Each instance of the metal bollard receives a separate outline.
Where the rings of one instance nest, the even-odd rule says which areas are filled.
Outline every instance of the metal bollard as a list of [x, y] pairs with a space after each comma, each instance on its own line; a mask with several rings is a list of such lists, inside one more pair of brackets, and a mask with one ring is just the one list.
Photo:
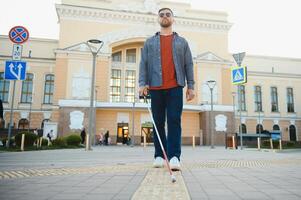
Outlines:
[[274, 140], [270, 139], [270, 148], [273, 149], [273, 141]]
[[235, 136], [232, 136], [232, 148], [235, 149], [236, 149], [235, 138]]
[[279, 140], [279, 149], [282, 150], [282, 140]]
[[25, 134], [22, 134], [21, 143], [21, 151], [24, 151], [24, 144], [25, 138]]
[[261, 149], [260, 144], [260, 138], [258, 136], [257, 141], [258, 148], [256, 149], [260, 150]]
[[42, 147], [42, 143], [43, 137], [40, 137], [39, 142], [39, 147]]
[[89, 145], [86, 144], [89, 144], [89, 135], [91, 134], [86, 134], [86, 142], [85, 140], [86, 143], [85, 148], [86, 146], [85, 150], [88, 151], [89, 149]]
[[192, 145], [194, 149], [195, 147], [195, 136], [192, 136]]

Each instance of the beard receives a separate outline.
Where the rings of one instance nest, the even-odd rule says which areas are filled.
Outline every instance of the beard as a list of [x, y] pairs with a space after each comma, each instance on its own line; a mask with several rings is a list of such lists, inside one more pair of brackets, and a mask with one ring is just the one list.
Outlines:
[[170, 27], [172, 24], [173, 23], [169, 20], [165, 19], [163, 19], [160, 24], [161, 27], [166, 28]]

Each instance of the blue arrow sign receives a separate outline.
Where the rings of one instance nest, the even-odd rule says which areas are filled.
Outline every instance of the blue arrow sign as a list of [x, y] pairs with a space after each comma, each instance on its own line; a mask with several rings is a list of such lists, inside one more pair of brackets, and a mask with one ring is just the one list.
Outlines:
[[5, 64], [5, 79], [8, 80], [25, 80], [26, 76], [26, 62], [22, 61], [6, 61]]
[[246, 67], [233, 67], [232, 66], [231, 71], [232, 84], [236, 85], [237, 84], [242, 84], [247, 82], [247, 71]]

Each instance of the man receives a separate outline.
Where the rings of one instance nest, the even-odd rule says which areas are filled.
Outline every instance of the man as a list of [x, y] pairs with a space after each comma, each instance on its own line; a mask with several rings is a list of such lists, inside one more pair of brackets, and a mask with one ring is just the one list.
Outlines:
[[[151, 98], [151, 105], [153, 117], [157, 127], [164, 148], [167, 152], [167, 156], [172, 170], [180, 170], [181, 140], [181, 117], [183, 106], [183, 88], [185, 85], [185, 80], [187, 80], [186, 100], [189, 101], [194, 98], [194, 85], [193, 62], [190, 49], [186, 40], [178, 35], [178, 34], [172, 31], [172, 25], [174, 22], [173, 13], [170, 8], [161, 8], [158, 12], [158, 21], [162, 30], [146, 40], [142, 52], [139, 73], [139, 95], [147, 95], [149, 91]], [[164, 163], [163, 157], [164, 157], [156, 134], [154, 134], [155, 154], [154, 167], [163, 167]], [[167, 116], [168, 132], [167, 139], [165, 132], [165, 123], [166, 117]]]
[[81, 143], [84, 144], [85, 142], [86, 135], [85, 128], [83, 128], [80, 135], [81, 135]]

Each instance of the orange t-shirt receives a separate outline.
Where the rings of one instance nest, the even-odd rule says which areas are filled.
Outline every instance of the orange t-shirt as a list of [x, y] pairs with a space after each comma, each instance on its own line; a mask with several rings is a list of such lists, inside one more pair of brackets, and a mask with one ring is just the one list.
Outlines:
[[173, 34], [165, 36], [164, 35], [160, 35], [160, 48], [161, 56], [162, 76], [162, 85], [158, 87], [150, 87], [151, 90], [156, 90], [173, 88], [178, 86], [176, 78], [175, 66], [173, 60], [172, 48]]

